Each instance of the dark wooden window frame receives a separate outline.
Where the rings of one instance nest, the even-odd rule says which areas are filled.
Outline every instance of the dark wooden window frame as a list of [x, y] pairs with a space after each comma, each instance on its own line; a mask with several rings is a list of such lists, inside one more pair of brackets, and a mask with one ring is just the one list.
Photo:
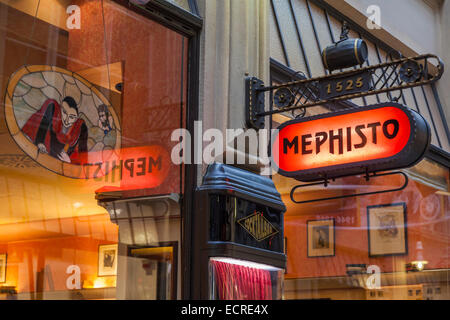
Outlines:
[[[198, 8], [195, 0], [189, 0], [189, 5], [191, 10], [195, 15], [167, 1], [161, 0], [152, 0], [145, 6], [138, 6], [131, 3], [127, 0], [112, 0], [117, 3], [154, 21], [188, 38], [188, 60], [187, 71], [188, 75], [187, 88], [186, 115], [186, 128], [189, 132], [193, 132], [194, 126], [194, 121], [199, 120], [199, 65], [200, 43], [200, 34], [203, 24], [203, 19], [198, 16]], [[193, 204], [194, 191], [197, 185], [197, 167], [192, 160], [191, 163], [184, 166], [184, 194], [182, 194], [180, 202], [182, 219], [181, 234], [181, 274], [183, 275], [181, 279], [181, 299], [190, 299], [193, 285], [191, 282], [192, 273], [196, 271], [191, 269], [193, 252], [191, 245], [192, 243], [192, 217], [194, 210], [194, 202]]]

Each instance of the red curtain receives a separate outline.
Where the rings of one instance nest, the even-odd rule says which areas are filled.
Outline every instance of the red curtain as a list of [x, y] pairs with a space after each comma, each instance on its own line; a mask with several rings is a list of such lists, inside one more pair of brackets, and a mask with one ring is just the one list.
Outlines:
[[218, 294], [220, 300], [272, 300], [272, 283], [269, 271], [267, 270], [249, 267], [215, 260], [210, 260], [213, 267]]

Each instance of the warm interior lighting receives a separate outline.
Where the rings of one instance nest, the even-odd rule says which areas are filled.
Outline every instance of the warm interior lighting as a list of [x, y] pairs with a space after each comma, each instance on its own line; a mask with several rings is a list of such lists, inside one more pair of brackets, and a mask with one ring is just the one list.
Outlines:
[[245, 266], [245, 267], [256, 268], [264, 270], [273, 271], [280, 271], [281, 269], [268, 265], [253, 262], [244, 260], [240, 260], [231, 258], [221, 257], [213, 257], [215, 258], [211, 258], [211, 260], [238, 265]]
[[131, 252], [132, 255], [145, 256], [157, 255], [166, 254], [172, 254], [173, 252], [173, 247], [155, 247], [153, 248], [146, 248], [132, 249]]
[[79, 208], [83, 206], [83, 203], [79, 202], [75, 202], [74, 204], [73, 202], [73, 207], [75, 208]]
[[406, 265], [406, 270], [409, 271], [423, 271], [425, 267], [426, 264], [428, 264], [428, 261], [412, 261]]
[[171, 246], [169, 247], [160, 247], [146, 248], [132, 249], [131, 251], [131, 255], [137, 257], [141, 257], [152, 260], [161, 261], [172, 261], [173, 259], [173, 247]]
[[93, 280], [85, 280], [83, 283], [83, 289], [91, 289], [95, 288], [96, 289], [107, 288], [116, 287], [116, 278], [117, 277], [114, 276], [110, 277], [98, 277]]
[[121, 92], [116, 88], [115, 83], [123, 83], [123, 77], [122, 62], [117, 62], [113, 63], [94, 67], [82, 70], [78, 70], [77, 73], [86, 79], [90, 82], [112, 91], [120, 94]]
[[102, 288], [106, 287], [106, 282], [104, 278], [97, 278], [94, 282], [94, 286], [92, 287], [97, 288]]

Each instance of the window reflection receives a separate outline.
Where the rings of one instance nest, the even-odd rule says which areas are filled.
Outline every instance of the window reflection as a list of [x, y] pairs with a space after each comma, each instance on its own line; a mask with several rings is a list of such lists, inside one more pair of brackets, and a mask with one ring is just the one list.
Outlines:
[[[414, 167], [403, 171], [410, 177], [408, 186], [402, 191], [351, 198], [345, 198], [301, 204], [295, 204], [290, 201], [289, 192], [298, 182], [276, 175], [273, 179], [287, 207], [285, 218], [285, 236], [287, 240], [287, 272], [285, 276], [285, 299], [444, 299], [450, 298], [447, 279], [449, 264], [448, 250], [450, 225], [449, 170], [427, 158]], [[319, 186], [309, 187], [294, 196], [298, 200], [303, 200], [327, 197], [333, 197], [394, 187], [402, 184], [401, 177], [389, 176], [367, 181], [361, 176], [337, 179], [326, 188]], [[331, 231], [335, 233], [335, 253], [314, 257], [311, 253], [318, 252], [318, 234], [313, 233], [316, 224], [321, 224], [322, 235], [328, 239]], [[328, 246], [326, 250], [334, 250], [330, 241], [321, 241]], [[439, 288], [436, 293], [434, 286]]]
[[[179, 283], [181, 212], [178, 203], [182, 189], [181, 168], [170, 161], [169, 152], [174, 143], [170, 139], [171, 130], [184, 126], [186, 90], [187, 39], [175, 32], [112, 1], [0, 1], [2, 22], [0, 39], [3, 51], [0, 67], [3, 115], [0, 119], [0, 262], [0, 299], [175, 299], [180, 297]], [[79, 7], [79, 20], [67, 21], [66, 8], [70, 5]]]

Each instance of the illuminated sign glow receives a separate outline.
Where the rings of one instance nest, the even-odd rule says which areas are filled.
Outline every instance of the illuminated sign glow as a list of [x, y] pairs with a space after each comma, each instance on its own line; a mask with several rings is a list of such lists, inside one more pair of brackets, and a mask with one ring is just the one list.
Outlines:
[[332, 113], [290, 121], [281, 125], [272, 145], [272, 160], [281, 175], [292, 177], [302, 181], [311, 181], [358, 174], [362, 173], [393, 169], [411, 166], [422, 158], [430, 142], [430, 132], [429, 127], [421, 115], [405, 107], [395, 103], [386, 103], [372, 106]]
[[106, 161], [100, 162], [92, 166], [84, 166], [86, 175], [93, 177], [94, 181], [106, 183], [98, 192], [133, 190], [147, 188], [154, 188], [160, 186], [168, 176], [170, 168], [170, 156], [164, 147], [157, 145], [127, 148], [122, 148], [117, 158]]

